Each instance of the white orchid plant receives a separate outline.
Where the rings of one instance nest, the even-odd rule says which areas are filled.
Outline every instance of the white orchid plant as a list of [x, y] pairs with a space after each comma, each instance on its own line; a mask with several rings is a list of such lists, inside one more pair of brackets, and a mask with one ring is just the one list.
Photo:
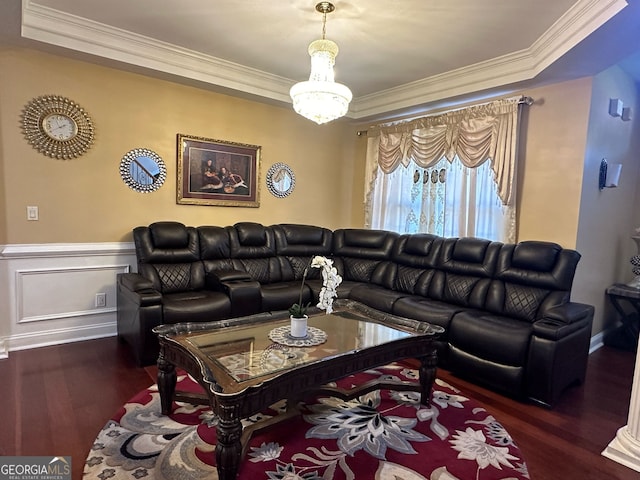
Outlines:
[[289, 314], [295, 318], [301, 318], [305, 316], [310, 304], [310, 302], [305, 305], [302, 301], [305, 283], [309, 267], [322, 269], [323, 286], [319, 295], [319, 300], [317, 307], [325, 310], [327, 314], [332, 312], [333, 299], [337, 297], [337, 288], [342, 281], [342, 277], [337, 273], [337, 269], [333, 265], [333, 261], [323, 256], [314, 256], [309, 265], [304, 270], [298, 303], [292, 305], [289, 309]]

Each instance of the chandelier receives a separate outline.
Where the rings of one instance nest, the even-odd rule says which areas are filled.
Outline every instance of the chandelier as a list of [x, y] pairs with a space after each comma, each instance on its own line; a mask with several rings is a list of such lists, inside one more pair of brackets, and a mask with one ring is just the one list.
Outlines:
[[326, 123], [341, 117], [347, 113], [352, 94], [348, 87], [334, 81], [334, 69], [335, 59], [339, 50], [335, 42], [325, 39], [326, 29], [326, 15], [336, 10], [331, 2], [321, 2], [316, 5], [315, 10], [323, 14], [322, 39], [313, 41], [308, 48], [308, 52], [311, 57], [311, 73], [308, 81], [300, 82], [294, 85], [290, 90], [290, 95], [292, 99], [294, 110], [299, 114], [319, 124]]

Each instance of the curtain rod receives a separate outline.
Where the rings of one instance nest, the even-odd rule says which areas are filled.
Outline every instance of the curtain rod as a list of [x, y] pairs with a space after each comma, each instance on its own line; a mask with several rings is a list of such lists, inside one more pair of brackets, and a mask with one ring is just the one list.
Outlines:
[[523, 95], [518, 101], [518, 104], [524, 104], [528, 106], [532, 105], [534, 103], [534, 99], [532, 97], [526, 96]]
[[[523, 95], [518, 99], [518, 105], [525, 105], [530, 106], [534, 103], [534, 99], [532, 97]], [[357, 136], [367, 135], [368, 131], [368, 130], [360, 130], [356, 132]], [[478, 103], [480, 104], [472, 104], [466, 106], [482, 105], [482, 103]], [[457, 109], [453, 109], [451, 110], [446, 110], [449, 111], [453, 111]], [[418, 117], [413, 118], [416, 119], [420, 117]], [[491, 102], [487, 102], [485, 103], [489, 103]], [[464, 108], [466, 107], [462, 107], [460, 108]], [[406, 120], [409, 121], [411, 120]]]

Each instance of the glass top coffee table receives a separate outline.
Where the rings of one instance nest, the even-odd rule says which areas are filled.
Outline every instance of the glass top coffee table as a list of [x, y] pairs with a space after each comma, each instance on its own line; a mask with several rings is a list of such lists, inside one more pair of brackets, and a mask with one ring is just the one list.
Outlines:
[[[298, 341], [280, 333], [289, 323], [288, 312], [265, 313], [233, 319], [204, 323], [186, 323], [154, 327], [160, 343], [158, 363], [158, 384], [163, 415], [171, 413], [174, 398], [197, 404], [209, 404], [218, 419], [217, 430], [216, 461], [219, 478], [226, 480], [235, 479], [245, 449], [252, 433], [297, 413], [297, 403], [312, 396], [327, 395], [349, 400], [374, 390], [386, 389], [420, 392], [422, 404], [428, 405], [436, 371], [437, 358], [435, 340], [443, 331], [441, 327], [380, 312], [353, 301], [339, 299], [334, 302], [334, 312], [327, 315], [323, 311], [310, 315], [308, 323], [312, 334], [309, 339]], [[419, 382], [379, 381], [359, 385], [350, 390], [342, 390], [325, 384], [356, 373], [407, 358], [419, 360]], [[244, 431], [240, 421], [283, 399], [287, 399], [287, 412]], [[185, 370], [203, 387], [205, 395], [176, 391], [176, 367]]]

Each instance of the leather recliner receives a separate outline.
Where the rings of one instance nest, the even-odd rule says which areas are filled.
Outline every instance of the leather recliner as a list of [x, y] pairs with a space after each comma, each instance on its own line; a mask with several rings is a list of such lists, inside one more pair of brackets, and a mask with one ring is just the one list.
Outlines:
[[400, 235], [382, 230], [340, 229], [333, 231], [317, 226], [286, 224], [267, 226], [245, 221], [229, 227], [204, 226], [193, 228], [174, 222], [160, 222], [133, 230], [139, 272], [118, 275], [118, 336], [130, 344], [138, 362], [142, 365], [155, 362], [158, 342], [150, 329], [162, 323], [207, 321], [285, 309], [298, 302], [302, 290], [303, 303], [316, 302], [322, 285], [319, 270], [310, 269], [303, 284], [303, 273], [314, 255], [330, 256], [343, 280], [338, 290], [338, 297], [355, 300], [382, 311], [443, 326], [445, 331], [438, 341], [439, 365], [475, 382], [519, 398], [526, 398], [545, 405], [553, 405], [567, 386], [584, 381], [594, 308], [570, 300], [571, 286], [580, 254], [553, 243], [536, 241], [507, 244], [476, 238], [446, 238], [425, 234]]
[[228, 318], [231, 313], [231, 300], [225, 293], [205, 288], [205, 269], [200, 257], [198, 231], [175, 222], [158, 222], [146, 227], [137, 227], [133, 232], [136, 251], [138, 275], [122, 275], [117, 289], [118, 317], [118, 336], [133, 346], [133, 351], [139, 364], [147, 364], [156, 362], [158, 351], [158, 342], [151, 330], [158, 325], [185, 322], [199, 322]]

